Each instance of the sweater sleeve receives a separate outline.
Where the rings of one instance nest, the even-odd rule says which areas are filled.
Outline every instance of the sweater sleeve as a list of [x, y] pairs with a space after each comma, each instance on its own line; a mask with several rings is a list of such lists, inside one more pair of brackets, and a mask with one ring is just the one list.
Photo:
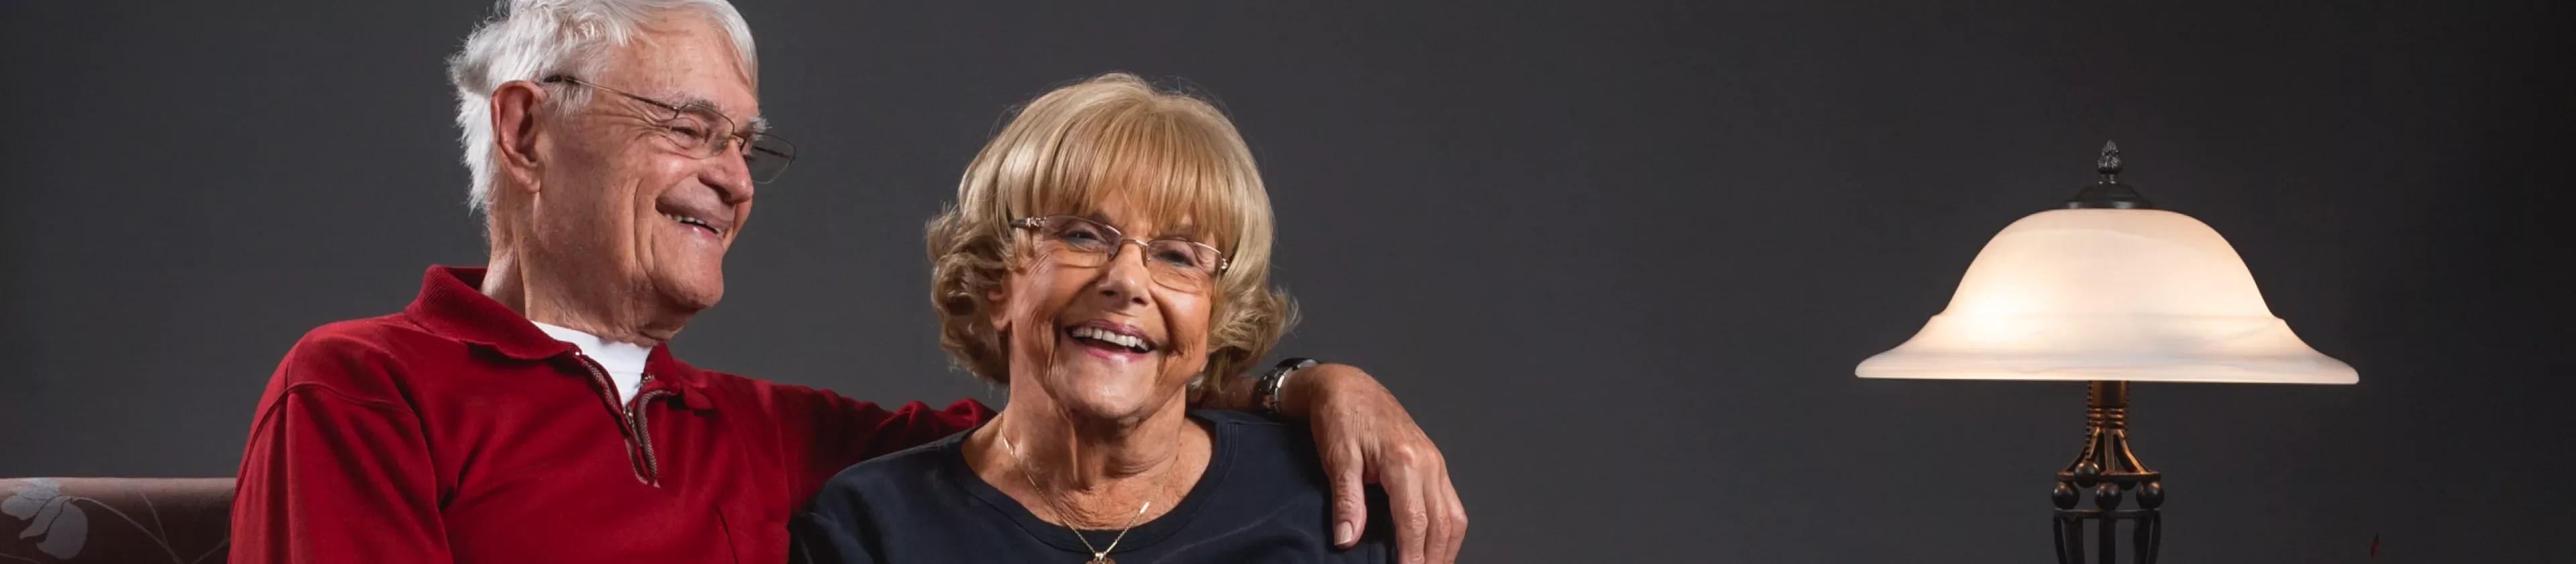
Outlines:
[[890, 412], [874, 403], [851, 400], [829, 391], [784, 384], [767, 384], [765, 392], [770, 413], [777, 418], [791, 458], [802, 458], [790, 468], [797, 474], [791, 494], [797, 508], [816, 493], [825, 481], [860, 461], [922, 445], [974, 427], [993, 417], [995, 411], [971, 399], [960, 399], [943, 409], [933, 409], [920, 401], [909, 402]]
[[279, 368], [247, 441], [233, 504], [231, 563], [444, 563], [452, 561], [440, 517], [435, 472], [418, 416], [408, 405], [334, 387], [330, 382], [385, 381], [382, 365], [310, 350], [298, 350]]

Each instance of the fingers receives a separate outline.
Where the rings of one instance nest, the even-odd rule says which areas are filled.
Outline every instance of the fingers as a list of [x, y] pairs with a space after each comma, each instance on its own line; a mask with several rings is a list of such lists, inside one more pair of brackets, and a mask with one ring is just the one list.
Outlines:
[[1422, 561], [1428, 564], [1450, 564], [1455, 562], [1466, 526], [1463, 508], [1446, 468], [1445, 458], [1426, 447], [1408, 472], [1421, 494], [1422, 511], [1418, 517], [1409, 517], [1422, 522], [1423, 536]]
[[1460, 553], [1468, 525], [1468, 519], [1453, 482], [1446, 474], [1445, 461], [1441, 465], [1441, 474], [1437, 481], [1440, 485], [1441, 494], [1435, 498], [1442, 501], [1441, 510], [1433, 514], [1438, 532], [1434, 538], [1439, 540], [1439, 549], [1433, 557], [1434, 564], [1453, 564]]
[[1429, 478], [1414, 448], [1408, 445], [1390, 448], [1386, 454], [1383, 485], [1388, 495], [1390, 515], [1395, 521], [1397, 553], [1401, 564], [1429, 564], [1432, 554], [1437, 550], [1431, 518], [1435, 511], [1435, 481]]
[[1346, 549], [1355, 545], [1360, 533], [1367, 526], [1368, 512], [1364, 493], [1365, 479], [1365, 464], [1357, 445], [1323, 445], [1320, 452], [1333, 494], [1333, 542], [1336, 547]]

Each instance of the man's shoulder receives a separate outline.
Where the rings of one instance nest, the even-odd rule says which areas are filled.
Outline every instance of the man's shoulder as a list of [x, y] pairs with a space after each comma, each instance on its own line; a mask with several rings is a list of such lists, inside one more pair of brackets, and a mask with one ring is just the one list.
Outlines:
[[400, 340], [424, 337], [436, 338], [410, 319], [406, 313], [393, 313], [378, 316], [338, 321], [325, 324], [308, 331], [298, 340], [298, 349], [310, 346], [335, 347], [385, 345]]
[[284, 357], [273, 377], [272, 387], [282, 392], [302, 387], [324, 387], [341, 395], [370, 399], [389, 399], [402, 395], [393, 381], [404, 372], [401, 368], [408, 361], [428, 355], [462, 355], [463, 344], [425, 331], [401, 313], [339, 321], [317, 327], [302, 335]]

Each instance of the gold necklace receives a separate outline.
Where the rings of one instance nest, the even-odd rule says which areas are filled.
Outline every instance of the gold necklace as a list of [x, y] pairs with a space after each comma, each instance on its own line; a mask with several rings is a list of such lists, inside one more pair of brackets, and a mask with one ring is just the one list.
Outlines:
[[[1152, 500], [1148, 499], [1139, 509], [1137, 513], [1131, 520], [1113, 539], [1106, 549], [1094, 547], [1080, 531], [1068, 518], [1065, 525], [1093, 555], [1087, 564], [1116, 564], [1109, 554], [1150, 508]], [[994, 437], [999, 440], [1012, 457], [1015, 467], [1022, 476], [1043, 499], [1044, 489], [1034, 479], [1033, 474], [1027, 470], [1025, 462], [1008, 439], [997, 432]]]

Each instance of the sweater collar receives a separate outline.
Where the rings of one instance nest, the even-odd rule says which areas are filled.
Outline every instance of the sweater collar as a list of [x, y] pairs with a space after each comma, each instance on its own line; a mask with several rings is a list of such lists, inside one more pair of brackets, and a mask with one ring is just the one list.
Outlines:
[[[509, 358], [522, 361], [572, 360], [576, 347], [546, 334], [522, 314], [483, 294], [480, 289], [487, 268], [479, 267], [431, 266], [424, 275], [422, 287], [414, 301], [405, 308], [405, 315], [433, 334], [489, 349]], [[708, 409], [712, 405], [705, 397], [700, 370], [673, 357], [666, 343], [652, 347], [645, 366], [646, 372], [681, 389], [684, 402], [691, 408]]]
[[431, 332], [444, 337], [486, 347], [516, 360], [542, 360], [572, 352], [575, 347], [547, 335], [520, 313], [481, 293], [480, 287], [487, 270], [482, 267], [431, 266], [425, 274], [419, 294], [406, 309], [406, 314]]

